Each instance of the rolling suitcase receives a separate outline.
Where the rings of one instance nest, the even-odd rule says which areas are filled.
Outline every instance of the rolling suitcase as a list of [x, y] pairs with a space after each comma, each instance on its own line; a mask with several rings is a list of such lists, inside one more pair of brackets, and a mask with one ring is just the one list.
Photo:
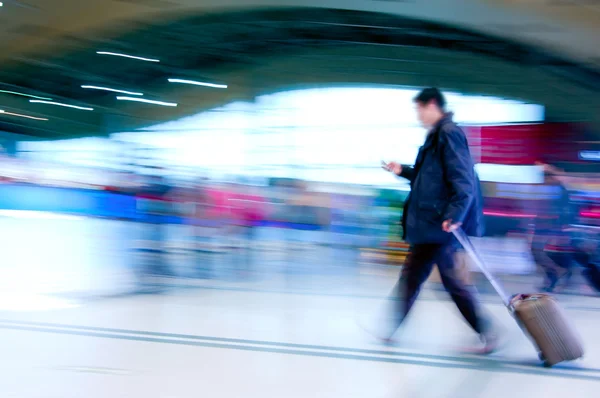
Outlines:
[[538, 350], [539, 356], [545, 366], [550, 367], [561, 362], [579, 359], [583, 356], [583, 348], [579, 337], [568, 321], [562, 309], [552, 296], [545, 294], [518, 294], [511, 298], [487, 268], [464, 231], [460, 228], [453, 232], [456, 238], [500, 296], [507, 308], [515, 318], [522, 329], [528, 334]]

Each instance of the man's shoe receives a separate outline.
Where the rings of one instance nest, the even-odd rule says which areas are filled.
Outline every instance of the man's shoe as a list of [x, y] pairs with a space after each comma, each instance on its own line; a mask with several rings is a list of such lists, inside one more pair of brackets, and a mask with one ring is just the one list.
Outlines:
[[489, 333], [485, 335], [481, 335], [480, 338], [483, 345], [478, 345], [475, 347], [461, 348], [460, 352], [464, 354], [475, 355], [490, 355], [498, 349], [499, 344], [499, 340], [496, 334]]
[[395, 331], [392, 333], [385, 333], [381, 330], [375, 330], [360, 323], [358, 323], [359, 327], [368, 334], [377, 340], [380, 344], [388, 346], [394, 346], [398, 344], [398, 341], [394, 337]]
[[481, 339], [484, 345], [481, 351], [481, 355], [487, 355], [491, 354], [497, 350], [499, 346], [499, 340], [498, 336], [494, 333], [485, 333], [487, 334], [481, 336]]

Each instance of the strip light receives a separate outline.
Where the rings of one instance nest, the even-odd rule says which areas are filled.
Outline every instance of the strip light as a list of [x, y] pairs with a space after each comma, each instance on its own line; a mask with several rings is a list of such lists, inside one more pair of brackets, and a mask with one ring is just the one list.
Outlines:
[[114, 89], [106, 87], [95, 86], [87, 85], [82, 85], [81, 88], [86, 89], [88, 89], [106, 91], [118, 93], [135, 96], [141, 96], [145, 95], [143, 93], [133, 92], [122, 90]]
[[581, 213], [580, 211], [580, 216], [586, 218], [600, 218], [600, 213], [595, 212], [591, 211], [582, 211]]
[[132, 97], [121, 96], [117, 96], [117, 100], [130, 101], [139, 102], [157, 105], [173, 107], [177, 107], [178, 103], [172, 103], [160, 101], [149, 100], [140, 98]]
[[102, 51], [95, 52], [99, 55], [105, 55], [121, 57], [138, 60], [148, 62], [153, 62], [157, 63], [161, 61], [157, 59], [156, 59], [140, 57], [126, 54], [112, 52]]
[[43, 97], [27, 94], [19, 92], [4, 90], [0, 90], [0, 93], [15, 95], [20, 96], [37, 99], [50, 101], [53, 99], [51, 98]]
[[93, 111], [94, 109], [90, 107], [84, 107], [67, 104], [52, 101], [38, 100], [30, 100], [31, 103], [36, 103], [52, 105], [70, 108], [88, 111]]
[[177, 83], [194, 85], [208, 87], [223, 89], [229, 88], [227, 87], [229, 86], [222, 84], [218, 84], [203, 82], [189, 80], [181, 79], [169, 78], [168, 81], [172, 83]]
[[536, 218], [537, 216], [533, 214], [529, 214], [516, 212], [505, 212], [489, 211], [485, 210], [484, 209], [483, 214], [487, 216], [497, 217], [514, 218]]
[[48, 121], [48, 119], [47, 118], [43, 118], [35, 117], [27, 115], [19, 114], [17, 113], [7, 112], [3, 110], [0, 110], [0, 114], [2, 114], [12, 116], [25, 118], [34, 120], [43, 121]]

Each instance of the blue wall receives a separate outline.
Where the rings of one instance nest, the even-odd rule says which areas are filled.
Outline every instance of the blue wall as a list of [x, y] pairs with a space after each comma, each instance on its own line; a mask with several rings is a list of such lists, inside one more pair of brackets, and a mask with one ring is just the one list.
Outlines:
[[125, 219], [136, 219], [136, 202], [134, 197], [130, 196], [100, 191], [67, 188], [47, 187], [21, 184], [0, 185], [0, 209], [17, 210], [42, 211]]
[[[162, 216], [142, 214], [136, 210], [136, 197], [111, 192], [82, 189], [50, 187], [22, 184], [0, 184], [0, 209], [7, 210], [38, 211], [97, 217], [146, 222], [159, 222], [177, 224], [189, 221], [181, 217], [173, 216]], [[322, 227], [307, 220], [305, 223], [293, 221], [289, 220], [265, 220], [257, 224], [261, 226], [305, 230], [320, 230]], [[339, 225], [333, 225], [329, 228], [334, 232], [357, 233], [363, 228], [358, 227]], [[214, 223], [206, 220], [195, 222], [204, 225], [210, 225]]]

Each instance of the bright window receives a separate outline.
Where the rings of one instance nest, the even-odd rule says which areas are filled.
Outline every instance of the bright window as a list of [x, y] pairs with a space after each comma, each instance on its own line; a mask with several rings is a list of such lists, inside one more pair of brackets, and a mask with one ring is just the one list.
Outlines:
[[[113, 134], [112, 138], [142, 147], [153, 148], [152, 156], [168, 168], [193, 170], [216, 178], [229, 175], [292, 177], [319, 181], [398, 186], [400, 182], [380, 169], [380, 160], [393, 160], [405, 163], [413, 163], [426, 134], [417, 121], [412, 100], [417, 93], [415, 89], [383, 87], [349, 87], [345, 88], [319, 88], [284, 92], [258, 97], [254, 103], [237, 102], [188, 117], [133, 132]], [[544, 111], [542, 106], [498, 98], [447, 93], [449, 109], [455, 112], [455, 121], [467, 124], [490, 124], [543, 121]], [[61, 155], [66, 162], [89, 163], [107, 161], [106, 148], [102, 146], [94, 154], [90, 152], [90, 142], [73, 140], [67, 155], [63, 151]], [[58, 143], [37, 143], [28, 150], [48, 153], [50, 147], [59, 147]], [[86, 152], [85, 161], [78, 155], [77, 151]]]

